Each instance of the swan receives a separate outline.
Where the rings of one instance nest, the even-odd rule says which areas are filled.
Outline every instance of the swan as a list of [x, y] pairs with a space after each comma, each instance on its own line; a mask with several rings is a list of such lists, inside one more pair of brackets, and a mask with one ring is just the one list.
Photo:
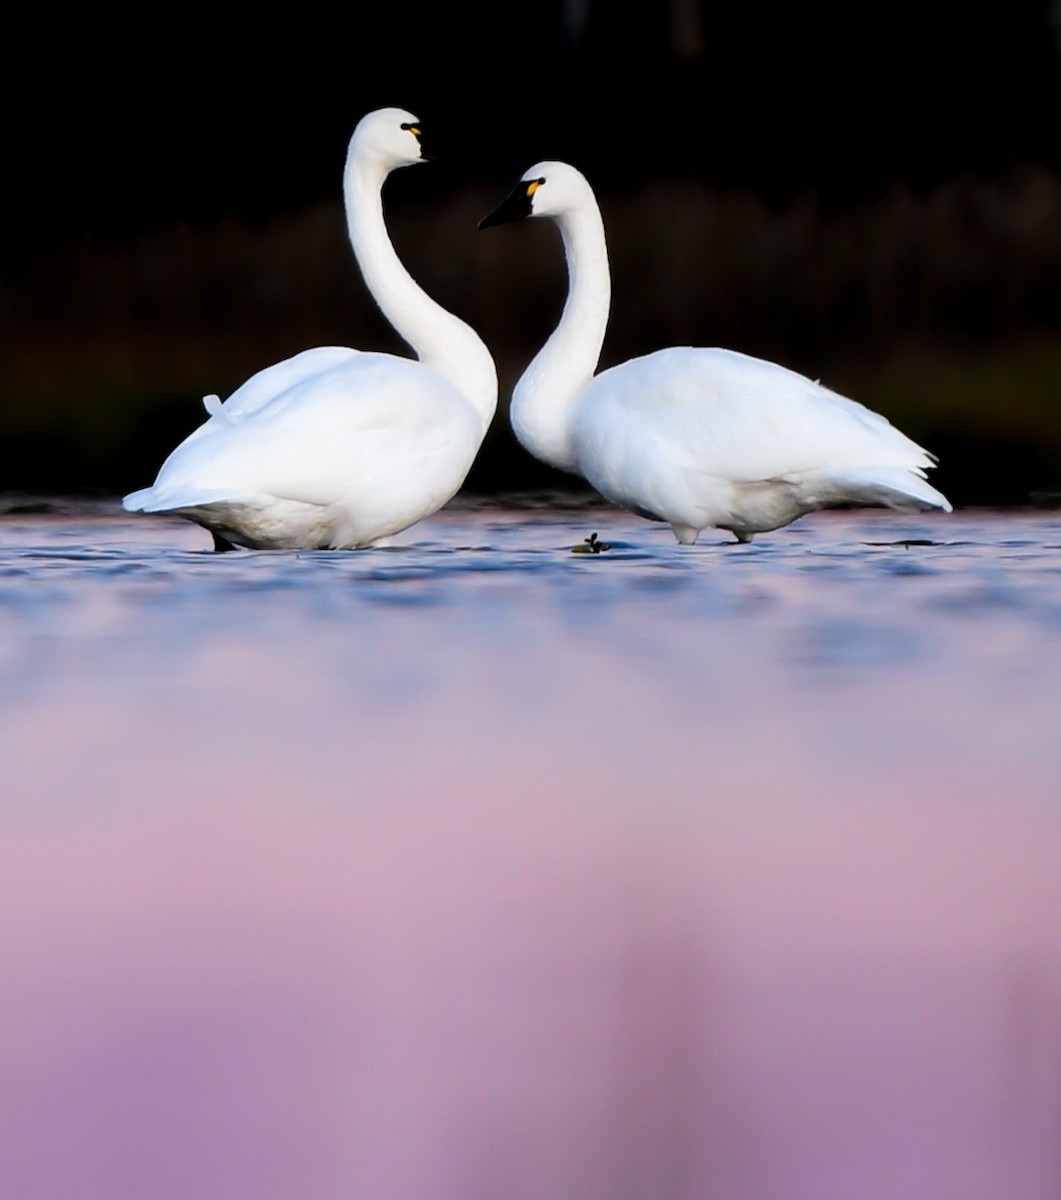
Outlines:
[[152, 486], [123, 497], [126, 511], [177, 514], [210, 530], [217, 549], [355, 549], [378, 545], [442, 507], [462, 486], [496, 410], [498, 387], [494, 359], [476, 332], [425, 294], [402, 265], [387, 234], [381, 190], [390, 171], [422, 161], [420, 120], [401, 108], [383, 108], [361, 117], [349, 142], [342, 187], [349, 238], [365, 282], [376, 303], [417, 358], [331, 346], [311, 348], [255, 373], [223, 402], [215, 395], [203, 397], [208, 419], [179, 444], [164, 461]]
[[778, 529], [816, 509], [840, 506], [884, 506], [907, 511], [952, 510], [946, 498], [926, 482], [925, 472], [936, 459], [878, 414], [780, 365], [721, 348], [671, 347], [626, 361], [596, 375], [609, 313], [611, 284], [603, 219], [591, 185], [580, 171], [565, 162], [541, 161], [530, 168], [500, 205], [478, 223], [480, 229], [525, 217], [551, 217], [559, 227], [568, 267], [569, 291], [559, 324], [513, 388], [509, 412], [512, 428], [522, 447], [551, 466], [583, 477], [608, 500], [643, 517], [668, 523], [680, 544], [693, 544], [708, 526], [728, 531], [745, 544], [757, 533]]

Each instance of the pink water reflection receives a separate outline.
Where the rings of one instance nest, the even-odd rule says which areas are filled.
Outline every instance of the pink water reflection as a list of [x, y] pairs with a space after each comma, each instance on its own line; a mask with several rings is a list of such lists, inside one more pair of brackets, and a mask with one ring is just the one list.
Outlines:
[[[480, 619], [449, 609], [371, 631], [351, 650], [349, 629], [208, 635], [179, 651], [121, 647], [127, 602], [112, 596], [72, 614], [66, 636], [106, 647], [6, 711], [0, 735], [7, 795], [0, 855], [0, 1195], [39, 1200], [350, 1198], [760, 1198], [775, 1200], [1051, 1200], [1061, 1192], [1061, 812], [1058, 807], [1059, 647], [1032, 630], [960, 631], [947, 619], [933, 669], [893, 669], [810, 687], [779, 660], [769, 627], [742, 639], [726, 621], [696, 629], [611, 613], [599, 638], [544, 604], [509, 613], [487, 655]], [[401, 668], [410, 682], [390, 697], [379, 686]]]

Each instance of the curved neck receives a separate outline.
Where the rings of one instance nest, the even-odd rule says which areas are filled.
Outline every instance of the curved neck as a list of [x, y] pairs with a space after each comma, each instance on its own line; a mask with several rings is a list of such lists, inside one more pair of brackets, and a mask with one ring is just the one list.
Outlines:
[[564, 212], [557, 219], [564, 247], [569, 279], [569, 291], [559, 323], [514, 389], [509, 416], [518, 439], [530, 452], [562, 470], [576, 471], [576, 463], [571, 436], [571, 427], [580, 391], [589, 383], [597, 369], [609, 315], [611, 285], [605, 233], [599, 207], [590, 192], [583, 203]]
[[465, 323], [433, 300], [413, 279], [396, 254], [386, 228], [381, 192], [388, 172], [374, 165], [360, 162], [352, 149], [347, 161], [344, 183], [344, 198], [349, 238], [367, 287], [385, 317], [422, 362], [448, 379], [467, 397], [481, 417], [485, 429], [495, 413], [498, 389], [496, 371], [492, 356], [478, 335]]

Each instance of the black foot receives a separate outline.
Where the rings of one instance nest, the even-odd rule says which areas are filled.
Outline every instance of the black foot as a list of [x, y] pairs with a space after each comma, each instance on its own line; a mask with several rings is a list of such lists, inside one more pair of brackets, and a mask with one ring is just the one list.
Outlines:
[[214, 544], [214, 552], [221, 553], [234, 551], [239, 548], [227, 539], [212, 530], [211, 532]]

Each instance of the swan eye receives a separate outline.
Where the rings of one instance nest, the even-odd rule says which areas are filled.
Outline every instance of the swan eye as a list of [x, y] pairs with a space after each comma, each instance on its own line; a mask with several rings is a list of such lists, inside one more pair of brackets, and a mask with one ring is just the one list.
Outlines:
[[533, 196], [540, 186], [546, 182], [543, 176], [542, 178], [527, 183], [526, 194], [527, 199], [529, 199]]
[[418, 125], [410, 123], [403, 123], [401, 126], [402, 130], [408, 131], [418, 138], [421, 138], [421, 130]]

